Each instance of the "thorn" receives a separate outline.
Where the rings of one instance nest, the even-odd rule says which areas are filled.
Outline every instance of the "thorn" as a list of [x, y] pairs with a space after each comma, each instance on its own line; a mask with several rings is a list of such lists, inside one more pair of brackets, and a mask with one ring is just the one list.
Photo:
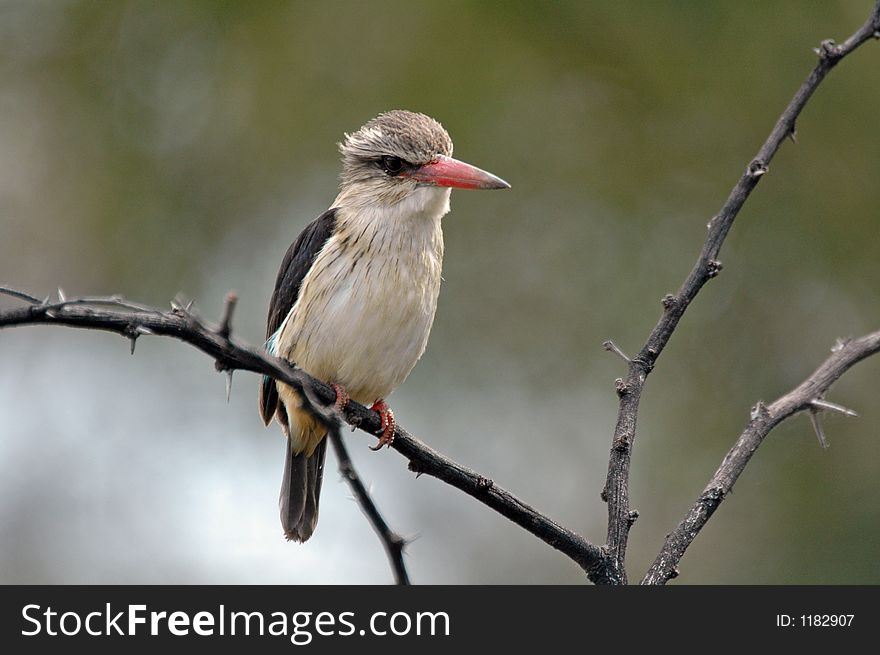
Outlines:
[[828, 443], [817, 411], [812, 409], [810, 412], [810, 417], [813, 428], [821, 446], [824, 450], [828, 448]]
[[136, 333], [129, 336], [130, 344], [130, 354], [133, 356], [135, 352], [136, 343], [137, 339], [137, 335]]
[[851, 336], [844, 338], [840, 338], [836, 339], [835, 344], [831, 347], [831, 352], [835, 353], [843, 350], [852, 340]]
[[797, 144], [796, 131], [796, 125], [793, 123], [790, 130], [788, 134], [788, 136], [792, 142], [793, 143]]
[[52, 310], [48, 310], [44, 312], [45, 316], [51, 319], [53, 319], [57, 318], [57, 314], [53, 311]]
[[392, 543], [399, 549], [401, 553], [405, 552], [407, 547], [411, 542], [409, 538], [401, 536], [396, 533], [392, 533], [391, 538]]
[[190, 314], [190, 310], [193, 306], [194, 300], [192, 299], [187, 300], [186, 298], [182, 293], [178, 293], [171, 302], [173, 313], [186, 316]]
[[47, 305], [50, 303], [50, 299], [51, 299], [49, 295], [47, 295], [42, 302], [42, 305]]
[[621, 358], [627, 363], [631, 363], [630, 359], [612, 340], [607, 340], [602, 343], [603, 347], [606, 351], [613, 352]]
[[57, 289], [59, 299], [62, 303], [67, 301], [67, 299], [66, 295], [60, 285]]
[[750, 409], [750, 420], [755, 420], [767, 413], [767, 408], [763, 401], [759, 401]]
[[841, 405], [827, 401], [823, 399], [818, 398], [811, 401], [810, 404], [816, 411], [826, 410], [836, 412], [851, 417], [859, 417], [858, 413]]
[[748, 167], [747, 172], [748, 175], [753, 178], [758, 178], [767, 173], [769, 169], [763, 161], [759, 159], [756, 159], [751, 162]]
[[234, 370], [230, 369], [226, 371], [226, 397], [227, 405], [230, 401], [233, 375], [233, 371]]
[[839, 57], [839, 50], [833, 39], [826, 39], [821, 42], [819, 48], [813, 48], [814, 53], [818, 55], [820, 59], [830, 59]]
[[704, 496], [708, 499], [715, 503], [719, 503], [724, 499], [725, 493], [723, 489], [718, 486], [713, 486], [708, 492], [704, 492]]
[[404, 553], [405, 549], [408, 544], [408, 540], [396, 533], [391, 532], [388, 538], [389, 542], [401, 552], [399, 553]]
[[715, 260], [710, 260], [707, 265], [707, 275], [708, 279], [711, 279], [717, 277], [723, 268], [723, 264], [719, 261]]
[[139, 335], [151, 335], [155, 334], [152, 330], [146, 327], [142, 326], [138, 326], [135, 328], [135, 332]]
[[481, 491], [485, 491], [491, 488], [494, 484], [493, 480], [480, 476], [477, 481], [477, 488]]

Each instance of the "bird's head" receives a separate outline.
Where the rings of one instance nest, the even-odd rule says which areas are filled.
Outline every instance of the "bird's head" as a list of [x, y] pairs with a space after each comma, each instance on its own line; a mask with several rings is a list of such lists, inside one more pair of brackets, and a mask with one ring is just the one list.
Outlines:
[[394, 110], [380, 114], [353, 133], [345, 135], [345, 140], [339, 146], [343, 162], [340, 197], [350, 201], [367, 204], [392, 205], [406, 200], [427, 206], [442, 202], [447, 206], [450, 188], [475, 189], [494, 189], [509, 188], [509, 183], [476, 167], [452, 158], [453, 144], [448, 134], [439, 122], [423, 114], [400, 110]]

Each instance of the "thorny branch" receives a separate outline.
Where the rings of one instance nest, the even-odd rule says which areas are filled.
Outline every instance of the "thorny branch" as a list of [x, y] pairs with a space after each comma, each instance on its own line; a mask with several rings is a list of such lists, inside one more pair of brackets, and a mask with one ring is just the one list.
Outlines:
[[[187, 307], [173, 302], [171, 312], [130, 303], [118, 297], [73, 299], [52, 303], [0, 286], [0, 292], [27, 301], [26, 306], [0, 312], [0, 328], [28, 325], [58, 325], [107, 331], [122, 335], [134, 343], [142, 335], [170, 336], [190, 344], [214, 358], [216, 369], [223, 371], [245, 370], [269, 376], [294, 387], [304, 399], [306, 408], [322, 417], [335, 406], [336, 394], [331, 387], [285, 361], [236, 342], [230, 337], [221, 335], [222, 327], [209, 327]], [[392, 447], [409, 460], [409, 469], [418, 474], [427, 474], [463, 491], [525, 529], [579, 564], [594, 583], [607, 583], [604, 551], [540, 513], [487, 478], [453, 461], [429, 447], [398, 425]], [[349, 424], [375, 436], [382, 434], [381, 420], [378, 413], [351, 400], [346, 406], [344, 419]], [[397, 546], [386, 544], [386, 550], [392, 552]], [[227, 303], [226, 315], [231, 313]]]
[[410, 581], [405, 564], [403, 555], [407, 541], [391, 529], [380, 513], [368, 490], [357, 473], [341, 435], [338, 422], [328, 429], [328, 435], [334, 448], [338, 463], [340, 472], [349, 484], [358, 503], [382, 542], [398, 585], [409, 585]]
[[[324, 407], [306, 385], [304, 390], [308, 396], [308, 401], [327, 429], [329, 438], [335, 452], [340, 473], [349, 485], [356, 500], [382, 543], [397, 585], [411, 585], [403, 556], [406, 540], [391, 529], [381, 514], [377, 506], [356, 470], [341, 435], [340, 419], [334, 407]], [[220, 326], [227, 325], [228, 312]], [[227, 295], [227, 308], [229, 303]]]
[[[619, 398], [619, 411], [614, 431], [606, 483], [602, 494], [608, 505], [608, 520], [607, 547], [612, 567], [609, 576], [613, 583], [626, 584], [625, 558], [628, 534], [637, 514], [630, 510], [628, 485], [631, 456], [641, 395], [646, 380], [685, 312], [705, 283], [720, 273], [722, 265], [717, 259], [726, 237], [743, 205], [760, 180], [768, 171], [769, 164], [785, 139], [794, 136], [797, 118], [813, 93], [828, 73], [845, 57], [871, 38], [880, 38], [880, 0], [878, 0], [869, 18], [853, 35], [839, 45], [830, 40], [823, 41], [816, 50], [818, 61], [779, 118], [769, 136], [742, 175], [719, 212], [708, 224], [708, 235], [696, 263], [678, 291], [663, 298], [663, 313], [640, 351], [629, 362], [626, 378], [617, 381], [616, 387]], [[605, 348], [621, 353], [612, 343]]]
[[[821, 397], [836, 380], [855, 364], [880, 351], [880, 330], [859, 338], [837, 343], [831, 354], [818, 369], [796, 388], [767, 406], [760, 402], [753, 408], [751, 419], [697, 500], [673, 532], [668, 535], [660, 553], [643, 579], [641, 584], [662, 585], [678, 575], [677, 565], [686, 550], [727, 495], [755, 452], [772, 429], [788, 417], [803, 411], [815, 412], [817, 407], [827, 411], [836, 411], [852, 417], [855, 413], [844, 407], [822, 400]], [[817, 433], [822, 443], [825, 437], [818, 426]], [[818, 421], [816, 413], [810, 415]]]

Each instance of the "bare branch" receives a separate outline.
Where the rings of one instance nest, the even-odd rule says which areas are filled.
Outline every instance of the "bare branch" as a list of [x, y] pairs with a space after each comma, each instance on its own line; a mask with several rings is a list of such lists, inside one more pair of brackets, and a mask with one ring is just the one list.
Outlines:
[[759, 403], [748, 424], [686, 516], [668, 536], [660, 553], [643, 579], [642, 584], [661, 585], [677, 575], [677, 565], [686, 550], [727, 495], [755, 452], [769, 433], [780, 423], [796, 413], [811, 410], [818, 397], [825, 393], [835, 381], [855, 364], [880, 351], [880, 330], [857, 339], [851, 340], [843, 347], [833, 352], [818, 369], [796, 388], [767, 406]]
[[[74, 299], [52, 305], [35, 304], [0, 312], [0, 329], [28, 325], [57, 325], [114, 332], [127, 338], [142, 333], [173, 337], [190, 344], [212, 357], [222, 370], [245, 370], [269, 376], [289, 385], [299, 392], [306, 408], [320, 415], [334, 407], [337, 395], [331, 386], [314, 378], [283, 360], [223, 337], [177, 303], [172, 303], [173, 310], [166, 312], [148, 307], [146, 312], [128, 309], [127, 304], [108, 296], [90, 304]], [[408, 459], [410, 471], [435, 477], [468, 494], [539, 538], [577, 563], [594, 583], [609, 583], [608, 560], [605, 551], [540, 513], [487, 478], [453, 461], [432, 449], [398, 425], [391, 447]], [[381, 418], [378, 413], [351, 400], [345, 408], [344, 417], [347, 423], [375, 436], [382, 434]]]
[[328, 435], [334, 448], [338, 463], [340, 472], [351, 488], [356, 500], [383, 544], [391, 567], [398, 585], [409, 585], [410, 581], [403, 557], [406, 540], [391, 529], [380, 513], [368, 490], [357, 473], [340, 433], [338, 422], [328, 429]]
[[809, 99], [827, 74], [845, 57], [874, 36], [880, 28], [880, 0], [877, 1], [868, 21], [842, 44], [837, 45], [832, 41], [823, 41], [817, 52], [819, 58], [815, 66], [778, 119], [771, 133], [742, 175], [719, 212], [708, 224], [708, 235], [696, 263], [678, 291], [663, 298], [664, 311], [639, 353], [631, 360], [626, 378], [618, 385], [619, 409], [614, 431], [607, 478], [603, 494], [608, 504], [608, 522], [607, 549], [613, 562], [613, 583], [626, 583], [625, 558], [630, 522], [630, 511], [628, 486], [631, 452], [636, 433], [637, 418], [642, 390], [648, 376], [688, 307], [706, 282], [719, 274], [722, 266], [717, 259], [725, 239], [745, 201], [769, 169], [769, 165], [784, 140], [794, 134], [796, 120]]
[[306, 384], [303, 389], [307, 402], [327, 429], [328, 435], [335, 452], [340, 472], [348, 484], [362, 510], [385, 548], [389, 563], [398, 585], [409, 585], [410, 581], [403, 557], [403, 553], [406, 542], [402, 537], [392, 530], [384, 519], [366, 487], [357, 473], [341, 435], [340, 426], [340, 406], [337, 402], [332, 406], [324, 406], [316, 396], [313, 389]]

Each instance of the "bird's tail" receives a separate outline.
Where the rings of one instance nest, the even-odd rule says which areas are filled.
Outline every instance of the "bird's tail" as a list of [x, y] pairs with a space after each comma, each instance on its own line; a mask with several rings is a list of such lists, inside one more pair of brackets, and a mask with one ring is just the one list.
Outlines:
[[[327, 440], [325, 434], [306, 435], [318, 441], [314, 448], [298, 452], [291, 437], [287, 439], [287, 454], [279, 502], [281, 519], [285, 535], [288, 540], [304, 542], [310, 538], [314, 531], [318, 520], [318, 510], [324, 467]], [[303, 430], [325, 431], [322, 426], [310, 422]]]

